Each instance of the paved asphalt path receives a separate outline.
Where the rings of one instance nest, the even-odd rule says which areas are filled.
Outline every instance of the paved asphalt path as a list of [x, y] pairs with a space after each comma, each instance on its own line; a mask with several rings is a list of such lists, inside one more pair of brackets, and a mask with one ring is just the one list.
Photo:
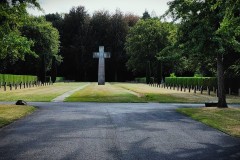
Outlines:
[[[68, 159], [91, 160], [166, 160], [201, 160], [240, 159], [240, 139], [234, 138], [200, 123], [190, 119], [174, 111], [177, 107], [191, 106], [193, 105], [144, 103], [129, 103], [125, 104], [109, 103], [64, 103], [31, 103], [39, 108], [35, 113], [6, 127], [0, 129], [0, 159], [6, 159], [8, 160], [15, 159], [19, 160], [24, 159], [34, 160], [41, 159], [56, 159], [63, 160]], [[196, 108], [200, 105], [194, 105]]]

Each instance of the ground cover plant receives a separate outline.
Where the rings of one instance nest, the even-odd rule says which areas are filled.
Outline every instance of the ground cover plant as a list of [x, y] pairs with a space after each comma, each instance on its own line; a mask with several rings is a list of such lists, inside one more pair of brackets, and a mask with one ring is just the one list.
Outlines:
[[60, 95], [61, 95], [66, 92], [77, 88], [81, 86], [87, 84], [85, 83], [54, 83], [53, 85], [36, 87], [30, 88], [21, 89], [9, 91], [10, 90], [4, 91], [2, 90], [4, 89], [0, 89], [0, 101], [16, 101], [20, 99], [27, 101], [39, 101], [46, 102], [50, 101]]
[[0, 128], [11, 123], [16, 120], [21, 118], [31, 113], [37, 109], [31, 106], [25, 106], [9, 105], [0, 105]]
[[233, 136], [240, 137], [240, 109], [238, 108], [229, 108], [225, 109], [213, 108], [178, 108], [177, 111], [191, 117], [192, 118], [210, 126], [217, 129], [222, 131]]

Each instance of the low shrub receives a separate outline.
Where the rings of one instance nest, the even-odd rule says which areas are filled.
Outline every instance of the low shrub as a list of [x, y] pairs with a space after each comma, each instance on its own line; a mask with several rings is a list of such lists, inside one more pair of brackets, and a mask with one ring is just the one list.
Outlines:
[[146, 83], [146, 77], [138, 77], [140, 78], [135, 78], [135, 82], [140, 83]]
[[66, 79], [63, 77], [56, 77], [56, 81], [54, 82], [62, 82]]
[[2, 83], [6, 83], [4, 82], [9, 83], [18, 83], [22, 82], [23, 83], [37, 81], [37, 76], [25, 75], [20, 75], [4, 74], [0, 74], [0, 82]]
[[173, 85], [190, 86], [195, 86], [212, 87], [217, 87], [217, 78], [215, 77], [166, 77], [165, 80], [165, 84], [169, 85]]
[[[147, 83], [146, 81], [146, 77], [142, 77], [140, 78], [135, 78], [135, 82], [138, 83]], [[155, 81], [154, 82], [154, 77], [150, 77], [150, 82], [149, 83], [154, 83]]]

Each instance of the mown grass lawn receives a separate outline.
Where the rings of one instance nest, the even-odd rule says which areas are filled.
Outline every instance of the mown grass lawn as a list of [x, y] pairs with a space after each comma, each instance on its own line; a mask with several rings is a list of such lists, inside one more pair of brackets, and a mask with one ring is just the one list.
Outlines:
[[9, 105], [0, 105], [0, 128], [13, 122], [16, 120], [17, 120], [31, 113], [37, 109], [32, 106], [25, 106]]
[[91, 84], [83, 89], [76, 92], [69, 97], [65, 99], [65, 101], [76, 102], [118, 102], [122, 103], [135, 102], [146, 102], [140, 98], [136, 93], [129, 91], [120, 87], [111, 85], [110, 83], [106, 83], [105, 85], [97, 85], [97, 83], [91, 83]]
[[144, 99], [144, 101], [150, 102], [169, 103], [193, 103], [193, 102], [197, 103], [199, 102], [198, 100], [192, 101], [193, 100], [189, 99], [189, 96], [183, 96], [182, 93], [176, 91], [164, 89], [162, 88], [152, 87], [146, 84], [127, 83], [112, 83], [113, 86], [118, 86], [131, 91], [135, 92], [140, 95], [141, 95], [142, 99]]
[[182, 113], [194, 119], [212, 127], [224, 132], [228, 134], [233, 136], [240, 137], [240, 109], [238, 108], [228, 108], [224, 109], [214, 108], [180, 108], [176, 110], [180, 113]]
[[[217, 101], [217, 96], [209, 96], [205, 94], [201, 95], [200, 93], [195, 94], [191, 92], [191, 93], [155, 87], [150, 86], [145, 84], [123, 83], [106, 83], [106, 85], [102, 85], [98, 86], [97, 83], [92, 83], [82, 90], [78, 91], [64, 101], [81, 102], [149, 102], [172, 103], [201, 103], [208, 102]], [[55, 83], [54, 85], [29, 88], [13, 90], [11, 91], [3, 91], [3, 88], [0, 88], [0, 101], [16, 101], [20, 99], [27, 101], [44, 102], [48, 102], [61, 95], [68, 91], [75, 89], [86, 84], [87, 83]], [[226, 100], [229, 102], [236, 103], [240, 103], [240, 98], [236, 96], [231, 96]]]
[[[145, 98], [145, 101], [153, 102], [168, 103], [199, 103], [212, 102], [217, 101], [217, 99], [216, 95], [212, 93], [212, 95], [211, 96], [207, 95], [207, 94], [206, 90], [203, 94], [200, 94], [198, 90], [197, 94], [192, 91], [189, 93], [186, 89], [185, 93], [184, 91], [177, 91], [177, 89], [173, 90], [174, 89], [169, 89], [156, 87], [152, 87], [146, 84], [128, 83], [110, 83], [114, 86], [122, 87], [122, 88], [135, 92], [140, 95], [144, 98]], [[238, 96], [227, 96], [227, 102], [230, 103], [240, 103], [240, 97]]]
[[40, 102], [38, 101], [44, 102], [48, 102], [60, 95], [61, 95], [66, 92], [77, 88], [81, 86], [87, 84], [85, 83], [54, 83], [53, 85], [47, 86], [34, 87], [30, 88], [20, 89], [9, 91], [11, 90], [3, 91], [3, 88], [0, 89], [0, 101], [16, 101], [20, 99], [23, 100], [27, 101], [31, 101]]
[[178, 97], [167, 94], [162, 94], [159, 90], [159, 88], [154, 88], [143, 84], [139, 84], [117, 83], [106, 83], [106, 85], [97, 85], [97, 83], [93, 83], [81, 90], [76, 92], [65, 100], [65, 101], [72, 102], [118, 102], [122, 103], [129, 102], [160, 102], [165, 103], [170, 102], [168, 103], [179, 102], [188, 102], [188, 99], [187, 99], [183, 97]]
[[176, 97], [169, 94], [163, 94], [145, 93], [143, 97], [144, 100], [145, 98], [145, 101], [150, 102], [168, 103], [189, 103], [187, 99], [182, 97]]

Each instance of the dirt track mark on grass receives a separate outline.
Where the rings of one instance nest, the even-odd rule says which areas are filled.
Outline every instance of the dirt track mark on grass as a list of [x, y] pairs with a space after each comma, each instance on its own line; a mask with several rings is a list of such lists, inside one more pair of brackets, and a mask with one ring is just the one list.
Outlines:
[[[144, 96], [143, 94], [136, 92], [122, 86], [117, 86], [118, 87], [123, 89], [127, 91], [125, 92], [127, 92], [136, 96], [140, 98]], [[116, 87], [116, 85], [114, 86]]]
[[89, 83], [83, 86], [81, 86], [73, 90], [67, 92], [59, 96], [52, 100], [52, 102], [63, 102], [65, 99], [66, 98], [73, 94], [73, 93], [82, 89], [89, 85], [91, 83]]

